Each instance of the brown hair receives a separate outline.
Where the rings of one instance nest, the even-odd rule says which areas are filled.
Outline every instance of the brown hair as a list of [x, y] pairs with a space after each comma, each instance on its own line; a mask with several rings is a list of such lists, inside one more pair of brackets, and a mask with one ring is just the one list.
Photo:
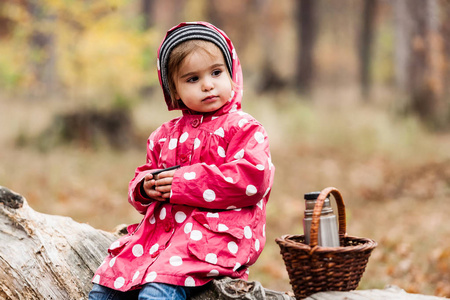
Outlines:
[[[182, 63], [187, 56], [195, 51], [200, 49], [210, 56], [215, 55], [212, 51], [216, 48], [221, 53], [220, 49], [214, 44], [212, 42], [196, 39], [198, 40], [189, 40], [182, 43], [176, 46], [171, 52], [168, 61], [168, 69], [167, 73], [168, 84], [170, 95], [174, 108], [180, 108], [180, 102], [175, 98], [176, 89], [174, 80], [174, 76], [176, 76]], [[230, 79], [231, 81], [231, 74], [229, 74]]]

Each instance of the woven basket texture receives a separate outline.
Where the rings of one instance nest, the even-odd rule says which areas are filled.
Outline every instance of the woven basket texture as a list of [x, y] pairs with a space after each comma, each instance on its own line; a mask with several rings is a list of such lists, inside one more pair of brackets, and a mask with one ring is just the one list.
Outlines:
[[[331, 187], [322, 190], [317, 200], [313, 215], [313, 219], [311, 227], [311, 245], [306, 244], [304, 235], [285, 235], [276, 239], [277, 244], [280, 246], [280, 252], [285, 263], [293, 291], [297, 299], [302, 299], [312, 294], [323, 291], [348, 291], [356, 289], [364, 272], [370, 256], [377, 243], [370, 239], [351, 236], [346, 235], [345, 208], [341, 194], [336, 188]], [[340, 247], [322, 247], [318, 245], [318, 229], [323, 202], [330, 194], [333, 194], [338, 206], [339, 218], [339, 227]]]

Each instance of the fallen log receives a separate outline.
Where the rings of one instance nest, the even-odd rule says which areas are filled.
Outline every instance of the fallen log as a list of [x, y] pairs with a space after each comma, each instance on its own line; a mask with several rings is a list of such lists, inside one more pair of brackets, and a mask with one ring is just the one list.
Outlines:
[[[124, 233], [125, 226], [120, 227], [116, 232], [112, 233], [96, 229], [86, 224], [79, 223], [67, 217], [44, 214], [34, 211], [22, 196], [0, 185], [0, 299], [10, 300], [23, 299], [86, 299], [92, 286], [90, 281], [95, 271], [106, 255], [106, 250], [112, 242]], [[259, 282], [248, 282], [226, 278], [214, 280], [192, 300], [217, 299], [221, 300], [240, 299], [259, 300], [263, 299], [276, 300], [290, 300], [295, 299], [291, 292], [287, 293], [265, 289]], [[361, 300], [366, 299], [391, 299], [426, 300], [445, 299], [437, 297], [409, 294], [398, 288], [390, 288], [383, 290], [375, 290], [344, 292], [324, 292], [315, 294], [305, 299], [314, 300], [341, 299]]]

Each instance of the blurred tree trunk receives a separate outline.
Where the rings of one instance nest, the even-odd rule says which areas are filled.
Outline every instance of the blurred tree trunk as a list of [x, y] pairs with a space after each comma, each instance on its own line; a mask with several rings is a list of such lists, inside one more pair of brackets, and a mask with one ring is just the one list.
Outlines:
[[251, 36], [253, 32], [252, 22], [255, 18], [255, 2], [258, 0], [248, 0], [244, 1], [238, 0], [231, 1], [209, 0], [204, 0], [206, 8], [205, 9], [206, 18], [208, 21], [226, 32], [231, 39], [234, 45], [238, 47], [237, 52], [241, 53], [240, 49], [245, 49], [251, 40]]
[[[450, 82], [450, 0], [441, 0], [442, 22], [442, 35], [444, 43], [445, 61], [446, 68], [446, 72], [444, 82]], [[444, 94], [447, 98], [450, 98], [450, 85], [446, 84], [445, 86], [446, 92], [445, 90]]]
[[445, 69], [445, 59], [442, 33], [439, 29], [439, 0], [396, 0], [395, 4], [396, 24], [396, 60], [397, 82], [401, 90], [405, 93], [407, 98], [406, 109], [418, 115], [426, 124], [436, 128], [444, 126], [448, 121], [448, 103], [445, 103], [443, 94]]
[[34, 92], [38, 94], [51, 94], [55, 92], [58, 84], [57, 67], [57, 61], [55, 35], [51, 32], [50, 28], [53, 28], [52, 23], [54, 24], [55, 16], [49, 14], [45, 11], [44, 4], [37, 0], [27, 0], [27, 9], [32, 19], [33, 27], [29, 40], [31, 55], [28, 57], [32, 58], [30, 62], [35, 82]]
[[359, 44], [360, 75], [360, 82], [362, 95], [367, 99], [370, 93], [371, 83], [371, 62], [372, 54], [373, 42], [375, 27], [375, 19], [377, 11], [378, 0], [364, 0], [362, 16], [362, 24], [360, 33]]
[[259, 26], [257, 26], [258, 34], [261, 38], [261, 43], [262, 63], [260, 80], [257, 88], [260, 93], [280, 90], [286, 86], [285, 80], [281, 77], [277, 71], [277, 64], [279, 64], [281, 50], [278, 42], [282, 33], [282, 23], [285, 16], [281, 10], [280, 12], [280, 4], [276, 2], [265, 0], [253, 0], [254, 8], [258, 13], [259, 18], [258, 21]]
[[316, 9], [318, 0], [301, 0], [297, 2], [297, 6], [295, 14], [295, 20], [298, 30], [298, 37], [297, 39], [299, 52], [297, 66], [296, 82], [295, 85], [298, 90], [303, 93], [310, 93], [315, 75], [315, 67], [313, 51], [316, 40], [317, 30], [317, 18]]
[[0, 39], [6, 37], [7, 37], [11, 34], [14, 27], [14, 23], [6, 13], [4, 7], [6, 7], [5, 2], [1, 1], [0, 4]]
[[218, 7], [218, 3], [217, 2], [213, 0], [209, 0], [206, 9], [206, 13], [208, 21], [219, 28], [223, 28], [223, 24], [220, 12]]
[[141, 0], [141, 14], [143, 18], [143, 29], [144, 31], [149, 29], [153, 24], [153, 16], [154, 4], [154, 0]]

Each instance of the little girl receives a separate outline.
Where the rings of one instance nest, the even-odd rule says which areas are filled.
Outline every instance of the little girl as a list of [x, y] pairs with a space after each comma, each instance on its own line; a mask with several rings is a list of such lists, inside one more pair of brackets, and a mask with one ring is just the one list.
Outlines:
[[[241, 66], [232, 43], [224, 32], [206, 22], [190, 23], [182, 23], [168, 31], [159, 49], [157, 65], [159, 78], [167, 105], [169, 110], [180, 109], [183, 115], [163, 124], [150, 135], [147, 144], [146, 164], [137, 168], [135, 174], [129, 185], [128, 201], [144, 216], [141, 223], [129, 226], [127, 234], [112, 244], [108, 250], [109, 254], [97, 271], [93, 279], [94, 286], [88, 299], [129, 299], [133, 297], [141, 299], [186, 299], [195, 288], [203, 285], [215, 278], [225, 276], [248, 279], [248, 267], [255, 263], [265, 244], [265, 209], [273, 182], [274, 170], [271, 160], [267, 135], [262, 125], [251, 116], [240, 109], [243, 91]], [[152, 172], [177, 165], [181, 167], [152, 176]]]

